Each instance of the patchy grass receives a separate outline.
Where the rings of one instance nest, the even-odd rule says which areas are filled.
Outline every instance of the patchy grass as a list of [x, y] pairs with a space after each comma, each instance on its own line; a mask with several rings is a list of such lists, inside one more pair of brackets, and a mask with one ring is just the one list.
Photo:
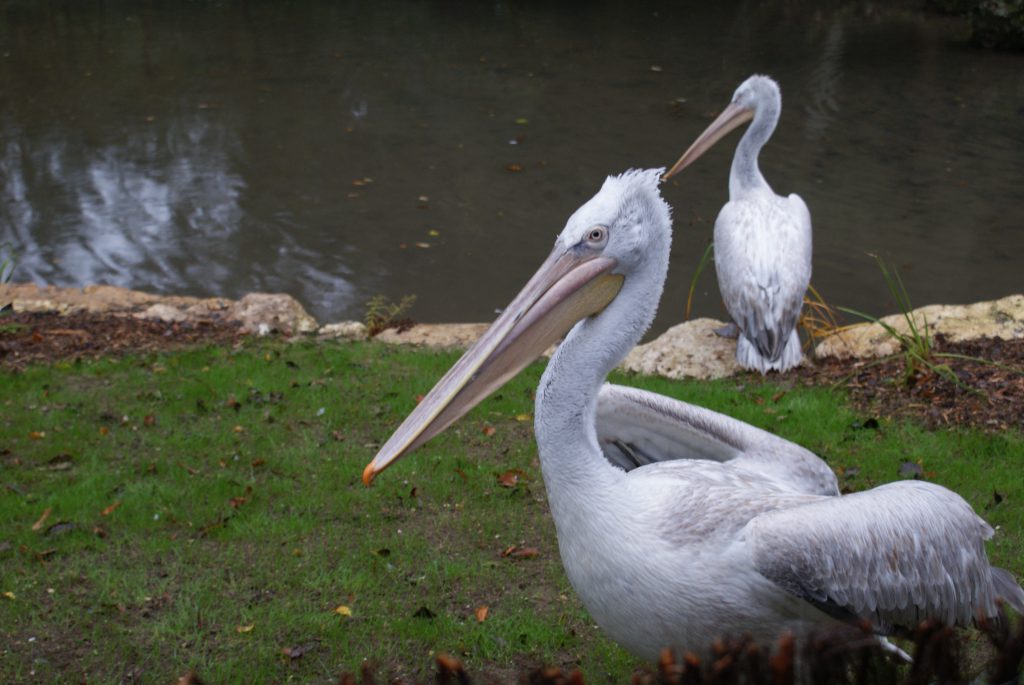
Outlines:
[[[637, 663], [595, 629], [562, 573], [532, 437], [532, 397], [542, 366], [536, 364], [440, 437], [393, 467], [367, 489], [360, 483], [361, 470], [391, 432], [458, 355], [402, 350], [376, 344], [269, 343], [28, 369], [0, 376], [0, 673], [0, 681], [170, 682], [192, 667], [208, 682], [331, 682], [368, 659], [386, 676], [428, 681], [438, 651], [457, 655], [479, 679], [515, 681], [519, 670], [544, 663], [583, 668], [588, 683], [627, 682]], [[622, 376], [612, 378], [718, 409], [802, 443], [827, 458], [852, 490], [895, 479], [903, 462], [918, 463], [926, 477], [959, 491], [1000, 531], [989, 547], [993, 561], [1018, 573], [1024, 568], [1024, 440], [1016, 433], [929, 432], [905, 422], [869, 422], [848, 410], [842, 395], [825, 389], [786, 389], [748, 377], [711, 384]], [[505, 487], [497, 477], [513, 469], [522, 474], [516, 487]]]

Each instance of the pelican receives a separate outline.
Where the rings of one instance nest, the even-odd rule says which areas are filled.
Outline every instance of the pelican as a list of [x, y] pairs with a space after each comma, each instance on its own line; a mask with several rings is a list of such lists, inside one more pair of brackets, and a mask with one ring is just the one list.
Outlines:
[[604, 383], [606, 376], [638, 341], [653, 320], [667, 273], [671, 235], [670, 209], [658, 193], [661, 169], [629, 171], [606, 179], [599, 192], [571, 216], [543, 265], [490, 327], [411, 412], [363, 471], [367, 486], [384, 469], [443, 430], [564, 336], [548, 364], [536, 392], [535, 431], [541, 467], [565, 572], [593, 619], [611, 638], [636, 655], [652, 661], [663, 647], [703, 652], [714, 636], [747, 634], [768, 645], [785, 630], [797, 634], [859, 618], [869, 619], [880, 632], [929, 617], [960, 623], [996, 614], [998, 597], [1024, 610], [1024, 593], [1007, 571], [989, 566], [983, 542], [994, 533], [960, 496], [936, 484], [904, 480], [840, 497], [835, 474], [810, 451], [735, 419], [654, 393]]
[[756, 75], [750, 77], [737, 88], [729, 105], [706, 129], [666, 174], [666, 180], [684, 169], [732, 130], [747, 122], [752, 122], [736, 148], [729, 179], [729, 198], [716, 219], [714, 231], [714, 258], [720, 292], [738, 331], [736, 358], [741, 367], [765, 373], [770, 370], [783, 372], [800, 364], [803, 355], [796, 327], [811, 274], [812, 238], [810, 213], [804, 201], [796, 194], [783, 197], [774, 193], [759, 169], [758, 154], [773, 132], [780, 116], [781, 98], [778, 86], [770, 77]]

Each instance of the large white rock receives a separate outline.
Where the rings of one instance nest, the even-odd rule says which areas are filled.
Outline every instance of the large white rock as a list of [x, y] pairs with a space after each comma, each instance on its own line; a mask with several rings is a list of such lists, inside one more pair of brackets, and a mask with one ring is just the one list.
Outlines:
[[241, 322], [243, 331], [262, 335], [274, 331], [292, 334], [313, 332], [317, 330], [318, 322], [308, 314], [299, 302], [288, 294], [250, 293], [231, 305], [227, 319]]
[[711, 379], [727, 377], [741, 371], [735, 360], [736, 341], [715, 334], [714, 329], [724, 326], [723, 322], [707, 318], [700, 318], [674, 326], [653, 341], [638, 346], [632, 350], [619, 367], [623, 369], [649, 375], [657, 375], [677, 379], [686, 378]]

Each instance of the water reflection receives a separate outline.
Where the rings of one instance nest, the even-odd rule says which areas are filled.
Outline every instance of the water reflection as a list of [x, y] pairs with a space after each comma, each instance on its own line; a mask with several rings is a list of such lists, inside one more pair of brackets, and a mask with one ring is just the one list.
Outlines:
[[[762, 155], [762, 167], [778, 193], [799, 192], [809, 204], [815, 223], [815, 285], [832, 301], [873, 312], [885, 310], [887, 294], [866, 250], [894, 257], [916, 302], [979, 300], [1021, 290], [1013, 256], [1024, 251], [1024, 218], [1019, 187], [1024, 176], [1024, 65], [1021, 56], [976, 52], [957, 45], [957, 25], [898, 5], [846, 2], [586, 4], [302, 3], [247, 2], [164, 6], [125, 2], [48, 4], [0, 1], [0, 242], [12, 242], [19, 256], [17, 279], [64, 285], [104, 282], [149, 290], [235, 297], [254, 290], [290, 292], [323, 321], [358, 317], [371, 295], [420, 295], [414, 315], [423, 320], [485, 320], [514, 293], [571, 213], [613, 171], [671, 163], [750, 72], [768, 72], [782, 83], [784, 109], [779, 128]], [[691, 275], [726, 193], [731, 150], [727, 142], [664, 193], [675, 209], [677, 232], [660, 327], [679, 320]], [[702, 277], [697, 314], [723, 315], [711, 273]]]

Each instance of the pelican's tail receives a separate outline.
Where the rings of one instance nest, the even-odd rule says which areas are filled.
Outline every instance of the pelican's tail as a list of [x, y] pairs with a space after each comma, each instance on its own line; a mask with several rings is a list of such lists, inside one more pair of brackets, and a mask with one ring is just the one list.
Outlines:
[[739, 365], [744, 368], [758, 371], [762, 374], [766, 374], [770, 370], [784, 372], [799, 365], [803, 360], [801, 343], [797, 332], [794, 328], [790, 333], [787, 341], [778, 358], [773, 361], [761, 353], [753, 342], [742, 333], [738, 336], [736, 358]]

